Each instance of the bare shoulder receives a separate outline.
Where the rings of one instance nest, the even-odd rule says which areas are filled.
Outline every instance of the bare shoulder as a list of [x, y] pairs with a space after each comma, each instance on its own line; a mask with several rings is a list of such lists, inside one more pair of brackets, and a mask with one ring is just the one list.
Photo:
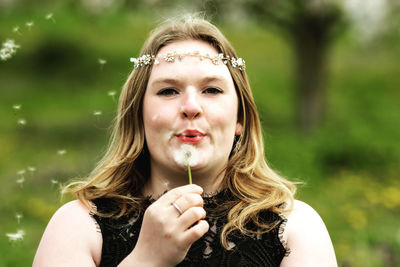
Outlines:
[[294, 222], [294, 226], [298, 224], [299, 223], [306, 223], [304, 222], [311, 223], [315, 223], [319, 224], [323, 221], [319, 215], [311, 206], [304, 202], [299, 200], [295, 200], [294, 203], [293, 211], [288, 215], [288, 224], [290, 221]]
[[41, 239], [34, 261], [33, 266], [97, 266], [101, 258], [102, 238], [98, 230], [94, 219], [90, 216], [89, 211], [80, 201], [76, 200], [65, 204], [57, 210], [49, 222]]
[[304, 202], [295, 199], [293, 210], [287, 217], [287, 223], [284, 232], [284, 238], [290, 251], [290, 255], [283, 259], [281, 266], [321, 266], [322, 263], [325, 266], [337, 266], [335, 254], [333, 246], [327, 229], [321, 217], [311, 206]]

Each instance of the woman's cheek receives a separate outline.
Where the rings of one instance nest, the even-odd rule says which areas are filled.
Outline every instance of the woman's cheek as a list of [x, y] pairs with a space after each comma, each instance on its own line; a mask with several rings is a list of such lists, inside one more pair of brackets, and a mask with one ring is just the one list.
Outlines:
[[159, 115], [158, 114], [154, 114], [151, 119], [153, 122], [156, 121]]

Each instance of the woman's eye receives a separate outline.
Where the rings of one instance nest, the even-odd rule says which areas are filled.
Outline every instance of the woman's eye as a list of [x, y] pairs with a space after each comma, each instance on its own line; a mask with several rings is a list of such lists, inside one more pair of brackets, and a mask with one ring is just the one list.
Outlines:
[[157, 95], [166, 96], [171, 96], [177, 94], [178, 94], [177, 90], [176, 90], [172, 88], [167, 88], [160, 90], [157, 94]]
[[202, 92], [204, 93], [209, 94], [218, 94], [223, 92], [222, 90], [217, 88], [211, 87], [206, 89]]

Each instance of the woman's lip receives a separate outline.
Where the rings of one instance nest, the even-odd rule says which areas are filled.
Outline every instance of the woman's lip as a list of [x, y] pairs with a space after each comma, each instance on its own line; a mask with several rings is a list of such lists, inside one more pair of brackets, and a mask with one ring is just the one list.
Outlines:
[[197, 130], [193, 129], [188, 129], [178, 134], [178, 136], [193, 136], [191, 137], [198, 136], [204, 136], [205, 134]]
[[183, 143], [193, 144], [197, 144], [201, 142], [205, 137], [206, 135], [203, 133], [197, 130], [188, 129], [176, 135], [179, 141]]
[[188, 136], [186, 135], [178, 135], [177, 137], [180, 142], [190, 144], [194, 144], [192, 145], [199, 144], [205, 137], [205, 135]]

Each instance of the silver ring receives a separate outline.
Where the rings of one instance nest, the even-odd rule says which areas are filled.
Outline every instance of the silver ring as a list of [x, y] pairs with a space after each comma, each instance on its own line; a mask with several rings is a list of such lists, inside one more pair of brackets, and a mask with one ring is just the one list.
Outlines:
[[174, 202], [172, 202], [171, 205], [177, 210], [180, 215], [184, 214], [183, 213], [183, 212], [179, 206]]

